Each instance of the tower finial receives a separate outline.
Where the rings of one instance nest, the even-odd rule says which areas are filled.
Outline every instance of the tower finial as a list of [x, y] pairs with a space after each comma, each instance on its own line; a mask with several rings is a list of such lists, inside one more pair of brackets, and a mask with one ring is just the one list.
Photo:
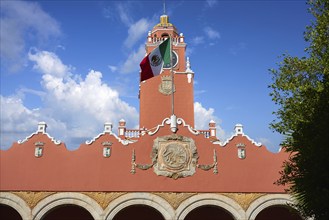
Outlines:
[[163, 10], [164, 16], [166, 14], [165, 1], [166, 0], [163, 0]]

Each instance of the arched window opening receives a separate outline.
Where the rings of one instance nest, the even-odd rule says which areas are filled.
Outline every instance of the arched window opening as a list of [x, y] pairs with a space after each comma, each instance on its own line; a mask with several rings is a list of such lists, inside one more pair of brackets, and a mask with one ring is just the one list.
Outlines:
[[194, 209], [190, 212], [187, 215], [184, 220], [200, 220], [198, 219], [207, 220], [219, 219], [224, 220], [234, 220], [234, 219], [231, 213], [230, 213], [224, 209], [217, 206], [201, 206]]
[[302, 219], [296, 210], [288, 206], [270, 206], [261, 211], [256, 217], [255, 220], [274, 220], [278, 219], [283, 220], [302, 220]]
[[13, 220], [22, 220], [22, 218], [18, 212], [13, 208], [9, 206], [1, 204], [0, 205], [0, 219]]
[[91, 214], [85, 209], [79, 206], [75, 205], [62, 205], [57, 207], [56, 207], [51, 210], [47, 213], [46, 213], [42, 219], [43, 220], [55, 220], [62, 219], [79, 220], [83, 219], [84, 220], [94, 220]]
[[169, 34], [168, 33], [164, 33], [160, 36], [163, 38], [169, 38]]
[[114, 220], [119, 220], [134, 219], [153, 220], [164, 220], [164, 218], [159, 211], [149, 206], [143, 205], [133, 205], [125, 208], [118, 212], [113, 219]]

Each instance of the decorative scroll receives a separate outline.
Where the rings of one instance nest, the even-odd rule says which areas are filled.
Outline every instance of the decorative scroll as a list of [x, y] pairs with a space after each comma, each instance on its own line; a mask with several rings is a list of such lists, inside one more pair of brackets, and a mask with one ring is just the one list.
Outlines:
[[136, 161], [136, 156], [135, 151], [133, 148], [132, 159], [132, 163], [131, 161], [132, 167], [130, 172], [133, 174], [137, 173], [136, 172], [136, 168], [143, 170], [147, 170], [151, 168], [151, 166], [152, 168], [154, 164], [137, 164]]
[[181, 125], [181, 124], [185, 127], [187, 127], [190, 132], [195, 135], [199, 135], [200, 133], [199, 131], [191, 127], [190, 125], [186, 124], [186, 123], [182, 118], [178, 118], [177, 120], [177, 124]]
[[143, 164], [145, 165], [141, 164], [136, 164], [135, 166], [139, 169], [143, 170], [147, 170], [152, 167], [153, 167], [153, 164]]
[[218, 164], [217, 159], [216, 151], [214, 148], [213, 162], [214, 160], [213, 164], [209, 165], [203, 165], [197, 164], [197, 168], [201, 169], [205, 171], [210, 171], [208, 170], [213, 169], [213, 173], [215, 174], [218, 174], [218, 170], [217, 165]]

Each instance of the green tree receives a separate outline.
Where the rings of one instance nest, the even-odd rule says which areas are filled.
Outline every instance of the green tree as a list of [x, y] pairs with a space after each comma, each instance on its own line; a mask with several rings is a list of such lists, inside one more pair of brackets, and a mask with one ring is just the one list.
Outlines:
[[276, 184], [288, 185], [288, 191], [296, 198], [297, 202], [296, 206], [305, 217], [312, 217], [315, 219], [329, 219], [329, 176], [328, 172], [329, 158], [329, 52], [329, 0], [310, 0], [308, 3], [310, 12], [315, 17], [311, 24], [306, 28], [304, 37], [309, 46], [305, 49], [306, 57], [299, 58], [284, 54], [283, 59], [278, 65], [278, 69], [271, 69], [272, 78], [273, 82], [270, 86], [272, 100], [280, 107], [275, 113], [277, 119], [272, 122], [270, 126], [276, 131], [284, 135], [285, 139], [282, 144], [287, 152], [291, 153], [289, 160], [285, 161], [281, 173], [281, 177]]

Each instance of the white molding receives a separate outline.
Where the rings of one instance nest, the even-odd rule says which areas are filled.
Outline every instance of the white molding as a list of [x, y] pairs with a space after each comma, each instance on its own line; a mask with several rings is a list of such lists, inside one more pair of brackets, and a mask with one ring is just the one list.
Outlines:
[[118, 141], [120, 143], [124, 145], [129, 145], [127, 144], [135, 143], [135, 141], [130, 140], [126, 139], [122, 139], [116, 135], [116, 134], [111, 131], [109, 131], [111, 132], [106, 131], [99, 133], [99, 134], [90, 140], [85, 142], [85, 144], [90, 145], [103, 135], [108, 134], [115, 137]]
[[[170, 118], [166, 117], [168, 118], [163, 119], [162, 123], [157, 125], [155, 130], [153, 132], [151, 131], [146, 132], [147, 134], [151, 136], [157, 133], [162, 126], [163, 128], [165, 124], [169, 124], [168, 125], [171, 123]], [[144, 133], [141, 134], [144, 135]]]
[[200, 133], [199, 131], [194, 128], [193, 129], [190, 125], [186, 124], [186, 122], [181, 118], [177, 118], [177, 124], [183, 124], [184, 127], [187, 127], [190, 132], [195, 135], [199, 135]]
[[[155, 130], [153, 131], [146, 131], [144, 134], [142, 130], [142, 136], [146, 133], [151, 136], [155, 134], [159, 131], [160, 128], [165, 126], [165, 124], [170, 125], [171, 123], [171, 119], [167, 117], [168, 118], [163, 119], [162, 123], [156, 126]], [[183, 127], [187, 127], [190, 132], [194, 135], [199, 135], [200, 133], [200, 132], [189, 125], [181, 118], [177, 118], [176, 122], [180, 125], [183, 125]]]
[[37, 131], [28, 136], [24, 139], [22, 140], [18, 140], [17, 143], [19, 144], [23, 144], [23, 143], [28, 141], [33, 135], [36, 135], [40, 133], [47, 135], [47, 136], [54, 144], [58, 145], [62, 143], [61, 141], [57, 140], [49, 135], [47, 132], [43, 132]]
[[251, 138], [247, 135], [242, 132], [241, 134], [236, 133], [234, 134], [229, 138], [223, 142], [221, 141], [217, 141], [213, 142], [213, 144], [217, 144], [221, 146], [221, 147], [225, 147], [233, 138], [238, 136], [241, 135], [243, 136], [241, 137], [246, 137], [252, 144], [258, 147], [261, 147], [262, 145], [262, 143], [258, 142], [257, 142], [253, 139]]

